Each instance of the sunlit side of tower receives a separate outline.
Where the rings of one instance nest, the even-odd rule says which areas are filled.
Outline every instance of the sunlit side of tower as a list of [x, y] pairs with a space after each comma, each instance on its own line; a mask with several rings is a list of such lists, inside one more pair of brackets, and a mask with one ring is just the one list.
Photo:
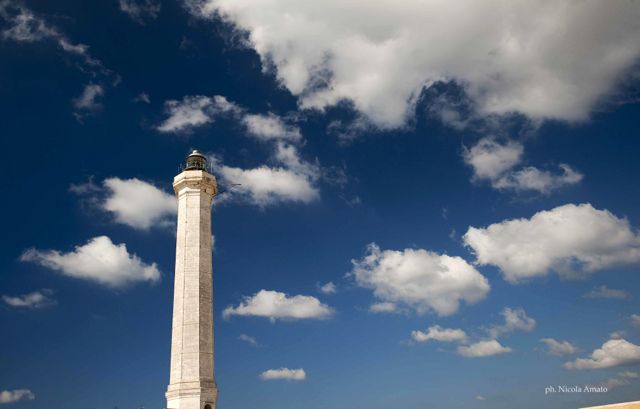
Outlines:
[[213, 297], [212, 270], [212, 257], [211, 210], [213, 199], [217, 192], [216, 178], [207, 171], [205, 156], [195, 150], [187, 157], [187, 167], [174, 178], [173, 187], [178, 199], [175, 275], [171, 351], [170, 380], [166, 395], [168, 409], [216, 409], [217, 391], [214, 374]]

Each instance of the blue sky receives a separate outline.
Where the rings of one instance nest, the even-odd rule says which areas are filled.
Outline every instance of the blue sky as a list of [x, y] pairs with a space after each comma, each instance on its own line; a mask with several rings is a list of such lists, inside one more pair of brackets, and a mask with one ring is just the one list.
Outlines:
[[[638, 79], [640, 6], [635, 2], [476, 3], [344, 2], [153, 0], [20, 2], [0, 1], [0, 102], [4, 184], [4, 242], [0, 256], [0, 405], [28, 409], [44, 404], [53, 408], [162, 408], [168, 379], [175, 238], [175, 201], [170, 183], [191, 148], [207, 153], [222, 192], [213, 208], [216, 364], [220, 408], [380, 409], [385, 408], [569, 408], [638, 398], [640, 351], [640, 194]], [[607, 386], [607, 393], [545, 393], [546, 386]]]

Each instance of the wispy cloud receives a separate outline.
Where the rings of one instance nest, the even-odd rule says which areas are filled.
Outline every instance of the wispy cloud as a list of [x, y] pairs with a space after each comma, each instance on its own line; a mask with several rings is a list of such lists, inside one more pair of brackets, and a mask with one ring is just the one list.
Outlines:
[[134, 21], [141, 25], [145, 25], [148, 20], [153, 20], [157, 18], [161, 10], [161, 5], [159, 1], [153, 0], [119, 0], [119, 7], [121, 11], [129, 16]]
[[611, 289], [604, 285], [602, 285], [594, 288], [588, 292], [583, 295], [584, 298], [597, 299], [627, 299], [631, 297], [629, 293], [623, 290], [617, 289]]
[[44, 289], [17, 296], [2, 295], [2, 300], [8, 305], [15, 308], [40, 309], [55, 305], [57, 302], [53, 297], [53, 291], [49, 289]]
[[238, 339], [249, 344], [253, 346], [257, 346], [259, 345], [257, 341], [254, 337], [244, 334], [242, 334], [238, 336]]
[[41, 16], [39, 16], [20, 2], [10, 2], [5, 0], [0, 3], [0, 16], [6, 23], [1, 36], [6, 40], [10, 40], [20, 43], [33, 43], [43, 41], [52, 41], [66, 55], [73, 57], [76, 62], [75, 66], [90, 77], [90, 81], [85, 86], [81, 94], [71, 102], [76, 109], [74, 115], [80, 122], [88, 114], [96, 111], [101, 106], [96, 99], [104, 94], [107, 83], [116, 84], [120, 78], [111, 70], [105, 67], [102, 62], [91, 54], [88, 45], [74, 42], [67, 37], [64, 33]]
[[263, 372], [259, 375], [259, 379], [267, 381], [272, 380], [302, 381], [306, 379], [306, 373], [303, 368], [295, 369], [283, 368], [276, 369], [270, 369]]
[[34, 400], [36, 395], [28, 389], [17, 389], [15, 390], [6, 390], [0, 391], [0, 404], [8, 404], [17, 402], [23, 400]]

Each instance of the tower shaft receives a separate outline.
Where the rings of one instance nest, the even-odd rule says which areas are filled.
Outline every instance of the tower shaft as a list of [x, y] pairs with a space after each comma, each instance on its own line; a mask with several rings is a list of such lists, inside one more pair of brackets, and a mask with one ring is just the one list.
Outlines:
[[211, 207], [217, 188], [215, 177], [201, 169], [192, 169], [184, 171], [175, 177], [173, 186], [178, 199], [175, 276], [171, 350], [170, 381], [166, 394], [168, 409], [216, 409], [217, 391], [214, 374], [213, 300], [212, 263]]

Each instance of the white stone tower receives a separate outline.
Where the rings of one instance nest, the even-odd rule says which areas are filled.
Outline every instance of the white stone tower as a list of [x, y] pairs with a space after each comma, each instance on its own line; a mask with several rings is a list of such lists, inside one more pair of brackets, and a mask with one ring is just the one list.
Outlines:
[[168, 409], [216, 409], [217, 391], [214, 374], [213, 300], [211, 210], [213, 199], [217, 192], [217, 185], [215, 177], [206, 171], [206, 157], [195, 149], [187, 158], [187, 167], [174, 178], [173, 186], [178, 199], [175, 277], [171, 351], [170, 380], [166, 395]]

